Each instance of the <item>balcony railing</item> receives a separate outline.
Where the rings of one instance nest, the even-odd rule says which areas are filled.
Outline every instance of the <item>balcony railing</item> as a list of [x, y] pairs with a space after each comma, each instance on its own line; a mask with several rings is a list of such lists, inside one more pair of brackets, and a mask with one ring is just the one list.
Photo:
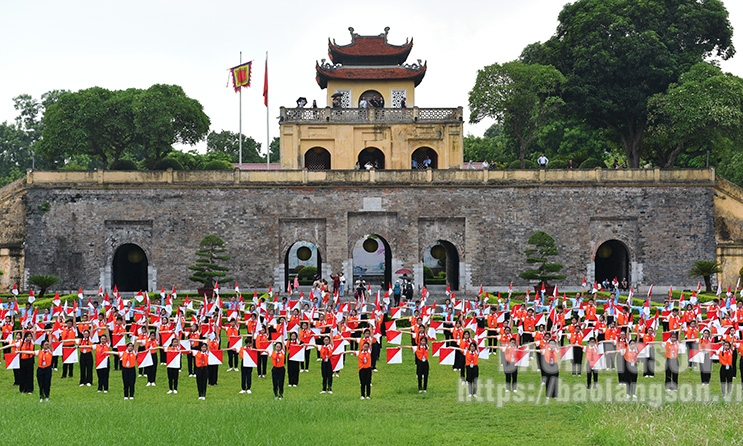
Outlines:
[[394, 108], [316, 108], [290, 108], [280, 107], [280, 123], [391, 123], [444, 123], [463, 122], [463, 107], [451, 108], [420, 108], [416, 107], [404, 109]]

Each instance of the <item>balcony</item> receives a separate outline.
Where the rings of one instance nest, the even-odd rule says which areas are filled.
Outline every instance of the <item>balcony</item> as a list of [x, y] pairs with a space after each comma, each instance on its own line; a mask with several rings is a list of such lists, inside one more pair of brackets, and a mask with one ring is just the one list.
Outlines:
[[424, 108], [414, 107], [405, 109], [395, 108], [316, 108], [290, 108], [280, 107], [280, 124], [319, 124], [323, 123], [354, 124], [374, 123], [383, 124], [430, 123], [461, 123], [463, 119], [463, 108]]

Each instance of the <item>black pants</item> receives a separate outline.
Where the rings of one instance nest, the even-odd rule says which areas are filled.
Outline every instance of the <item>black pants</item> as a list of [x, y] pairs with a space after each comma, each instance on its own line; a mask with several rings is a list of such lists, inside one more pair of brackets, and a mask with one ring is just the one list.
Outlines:
[[615, 345], [611, 342], [604, 342], [603, 345], [608, 369], [615, 369], [617, 360], [616, 362], [615, 349]]
[[198, 395], [200, 397], [206, 397], [208, 371], [207, 367], [195, 367], [194, 371], [196, 376], [196, 380]]
[[178, 391], [179, 368], [167, 368], [168, 384], [169, 390], [174, 391]]
[[88, 384], [92, 384], [93, 357], [92, 352], [86, 353], [80, 353], [79, 359], [80, 361], [80, 380], [79, 384], [83, 385]]
[[638, 376], [637, 363], [629, 363], [625, 361], [625, 378], [627, 395], [630, 396], [635, 395], [637, 379]]
[[454, 353], [455, 357], [454, 358], [454, 363], [452, 367], [455, 370], [460, 370], [460, 374], [462, 379], [464, 379], [465, 358], [463, 353], [461, 351], [457, 350]]
[[107, 365], [107, 367], [100, 369], [96, 369], [97, 376], [98, 380], [98, 391], [108, 391], [109, 385], [109, 381], [110, 369]]
[[575, 374], [580, 375], [581, 371], [583, 355], [583, 349], [578, 346], [573, 346], [572, 351], [573, 349], [573, 358], [571, 363], [572, 367], [572, 374], [575, 375]]
[[361, 397], [370, 397], [371, 388], [372, 370], [371, 368], [363, 368], [359, 370], [359, 379], [360, 383]]
[[[649, 347], [649, 357], [643, 360], [644, 364], [644, 372], [643, 377], [654, 377], [655, 373], [655, 352], [651, 344]], [[676, 369], [678, 372], [678, 365]]]
[[700, 368], [701, 382], [704, 384], [709, 384], [711, 377], [712, 367], [712, 363], [709, 352], [703, 353], [704, 357], [704, 361], [700, 364]]
[[[691, 341], [686, 341], [687, 353], [689, 353], [694, 350], [698, 350], [698, 346], [697, 342]], [[688, 367], [692, 368], [694, 364], [691, 360], [691, 355], [689, 354]]]
[[135, 389], [136, 375], [136, 368], [134, 367], [127, 368], [122, 366], [121, 373], [123, 383], [124, 395], [125, 398], [132, 397], [133, 399]]
[[34, 389], [33, 371], [34, 367], [34, 358], [32, 357], [27, 359], [20, 359], [19, 387], [20, 393], [33, 393]]
[[116, 371], [120, 369], [120, 359], [118, 355], [114, 355], [113, 357], [114, 363], [114, 371]]
[[477, 384], [479, 373], [479, 366], [466, 366], [466, 374], [465, 379], [468, 386], [468, 390], [470, 395], [476, 395], [477, 391]]
[[265, 376], [267, 371], [267, 367], [268, 357], [267, 355], [259, 355], [257, 367], [257, 374], [260, 376]]
[[510, 366], [505, 370], [506, 388], [508, 390], [516, 390], [517, 385], [518, 369], [514, 366]]
[[290, 385], [298, 385], [299, 375], [299, 370], [300, 362], [290, 360], [287, 365], [288, 383]]
[[208, 379], [208, 385], [213, 386], [217, 385], [219, 365], [208, 365], [207, 367]]
[[733, 366], [720, 366], [720, 376], [721, 388], [722, 396], [724, 397], [732, 392], [732, 388], [733, 372], [734, 371]]
[[73, 376], [74, 369], [74, 365], [73, 363], [67, 364], [63, 363], [62, 370], [63, 368], [62, 378], [66, 378], [68, 375], [71, 379]]
[[50, 389], [52, 374], [52, 368], [50, 365], [49, 367], [39, 368], [37, 370], [37, 380], [39, 388], [39, 392], [40, 398], [49, 398], [50, 393]]
[[[305, 354], [305, 360], [303, 364], [302, 370], [306, 370], [307, 371], [309, 370], [310, 358], [309, 349], [306, 349]], [[319, 352], [319, 348], [315, 350], [317, 350], [317, 352]], [[353, 343], [355, 341], [351, 341], [353, 345]]]
[[678, 390], [678, 385], [679, 365], [678, 358], [666, 358], [665, 371], [665, 388], [668, 390]]
[[239, 362], [239, 360], [237, 351], [232, 350], [228, 350], [228, 367], [231, 368], [237, 369]]
[[195, 373], [195, 356], [194, 356], [197, 351], [200, 349], [195, 347], [191, 349], [193, 354], [187, 355], [187, 360], [188, 372], [189, 376], [194, 375]]
[[418, 379], [418, 390], [426, 391], [428, 382], [429, 370], [429, 361], [417, 361], [416, 372]]
[[284, 385], [286, 370], [284, 367], [272, 367], [272, 373], [273, 389], [275, 397], [283, 398]]
[[322, 391], [332, 391], [333, 379], [333, 368], [331, 363], [329, 359], [325, 360], [321, 364], [322, 386]]
[[252, 374], [253, 368], [249, 367], [241, 366], [241, 388], [246, 391], [251, 389], [252, 383]]
[[372, 343], [371, 355], [372, 365], [372, 369], [376, 370], [376, 364], [380, 356], [381, 348], [380, 349], [380, 344], [376, 342]]
[[155, 383], [156, 381], [157, 369], [158, 365], [157, 358], [157, 352], [151, 353], [152, 365], [147, 367], [146, 370], [147, 379], [148, 383]]
[[[586, 365], [587, 385], [588, 390], [589, 389], [593, 388], [597, 388], [598, 384], [598, 371], [591, 368], [590, 364], [587, 361]], [[593, 381], [593, 386], [592, 384]]]
[[167, 355], [165, 350], [160, 350], [160, 363], [162, 364], [166, 364], [167, 362]]
[[497, 331], [495, 330], [488, 329], [487, 332], [488, 339], [486, 344], [490, 347], [495, 346], [497, 346]]
[[627, 381], [625, 376], [626, 362], [624, 358], [620, 353], [616, 353], [616, 365], [618, 377], [618, 383], [626, 383]]

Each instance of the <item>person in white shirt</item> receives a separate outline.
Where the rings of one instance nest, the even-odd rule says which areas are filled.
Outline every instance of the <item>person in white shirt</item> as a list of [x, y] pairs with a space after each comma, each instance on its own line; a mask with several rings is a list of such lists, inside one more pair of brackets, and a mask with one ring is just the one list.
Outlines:
[[544, 154], [543, 152], [539, 158], [538, 158], [537, 162], [539, 166], [540, 169], [545, 169], [548, 163], [548, 160]]

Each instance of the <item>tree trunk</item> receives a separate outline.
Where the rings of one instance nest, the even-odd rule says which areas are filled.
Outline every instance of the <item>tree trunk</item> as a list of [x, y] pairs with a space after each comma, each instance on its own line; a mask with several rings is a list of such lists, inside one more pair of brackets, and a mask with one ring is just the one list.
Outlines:
[[703, 277], [705, 284], [705, 289], [707, 293], [708, 293], [712, 292], [711, 277], [712, 276], [706, 275], [708, 276], [703, 276]]
[[645, 125], [635, 125], [635, 123], [629, 122], [625, 133], [620, 133], [620, 138], [626, 154], [629, 168], [640, 168], [640, 159], [642, 147], [642, 140], [644, 133]]

